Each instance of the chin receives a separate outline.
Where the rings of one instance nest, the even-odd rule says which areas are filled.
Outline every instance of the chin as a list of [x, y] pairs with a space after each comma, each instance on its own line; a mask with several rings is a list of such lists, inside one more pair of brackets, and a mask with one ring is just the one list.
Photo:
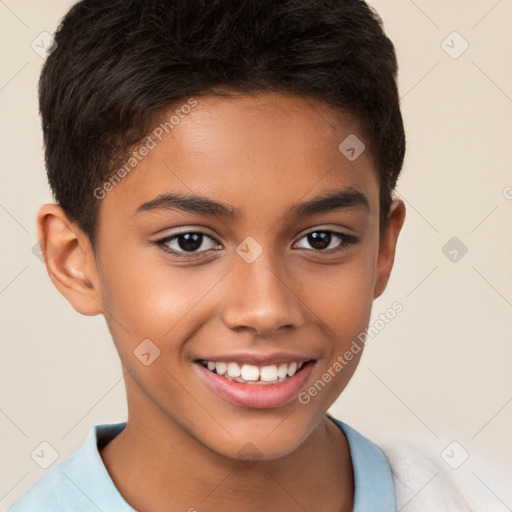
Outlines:
[[219, 437], [219, 429], [209, 430], [207, 438], [197, 439], [215, 453], [227, 458], [246, 462], [248, 466], [257, 461], [272, 461], [285, 457], [299, 449], [314, 428], [311, 424], [311, 418], [300, 418], [292, 413], [271, 415], [263, 415], [260, 410], [251, 418], [244, 418], [238, 417], [238, 421], [221, 423], [224, 429], [223, 434]]

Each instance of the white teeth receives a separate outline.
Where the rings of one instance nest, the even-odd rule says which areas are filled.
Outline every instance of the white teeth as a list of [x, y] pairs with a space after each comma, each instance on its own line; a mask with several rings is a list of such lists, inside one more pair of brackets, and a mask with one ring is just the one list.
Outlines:
[[227, 367], [226, 363], [220, 362], [216, 362], [215, 365], [215, 369], [218, 375], [223, 375], [226, 373]]
[[304, 363], [293, 362], [289, 364], [283, 363], [279, 365], [258, 366], [244, 363], [241, 367], [237, 362], [224, 362], [204, 361], [204, 365], [211, 371], [215, 371], [218, 375], [223, 376], [229, 380], [234, 380], [238, 382], [256, 383], [260, 384], [267, 383], [276, 383], [284, 381], [287, 377], [292, 377], [297, 371], [301, 369]]
[[288, 372], [287, 372], [290, 377], [294, 375], [296, 373], [297, 369], [297, 364], [298, 363], [294, 362], [290, 364], [288, 368]]
[[270, 366], [265, 366], [260, 369], [260, 379], [267, 382], [277, 380], [278, 376], [277, 367], [276, 365], [272, 365]]
[[251, 365], [247, 364], [244, 364], [241, 369], [241, 378], [247, 381], [256, 381], [259, 379], [260, 375], [260, 369], [256, 366]]
[[239, 377], [241, 374], [241, 370], [239, 365], [235, 362], [229, 362], [231, 363], [227, 363], [227, 367], [228, 375], [233, 378], [234, 377]]
[[277, 368], [278, 377], [280, 378], [284, 378], [287, 376], [288, 370], [288, 365], [284, 363], [284, 364], [279, 365], [278, 370]]

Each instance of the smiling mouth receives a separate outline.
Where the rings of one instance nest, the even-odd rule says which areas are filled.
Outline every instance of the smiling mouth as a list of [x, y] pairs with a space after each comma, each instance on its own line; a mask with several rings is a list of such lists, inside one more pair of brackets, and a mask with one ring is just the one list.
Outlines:
[[262, 366], [258, 366], [249, 364], [240, 364], [236, 362], [227, 362], [209, 361], [201, 359], [196, 361], [211, 372], [224, 378], [227, 380], [245, 384], [270, 385], [277, 384], [285, 381], [299, 372], [304, 366], [313, 362], [313, 361], [285, 363]]

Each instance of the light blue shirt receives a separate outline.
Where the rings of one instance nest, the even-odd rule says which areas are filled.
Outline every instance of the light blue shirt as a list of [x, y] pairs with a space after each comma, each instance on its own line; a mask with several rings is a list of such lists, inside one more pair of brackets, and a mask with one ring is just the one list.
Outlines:
[[[91, 428], [83, 445], [77, 450], [29, 487], [11, 506], [6, 512], [136, 512], [122, 497], [111, 478], [101, 458], [98, 448], [104, 446], [125, 428], [126, 422], [114, 424], [100, 424]], [[327, 414], [327, 416], [340, 428], [347, 438], [353, 464], [355, 487], [354, 507], [352, 512], [397, 512], [394, 484], [390, 467], [384, 454], [379, 447], [349, 426]]]

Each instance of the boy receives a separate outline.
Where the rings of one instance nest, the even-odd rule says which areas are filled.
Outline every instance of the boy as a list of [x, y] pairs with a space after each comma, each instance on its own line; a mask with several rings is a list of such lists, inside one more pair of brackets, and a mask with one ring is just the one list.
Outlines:
[[[362, 353], [373, 300], [386, 289], [405, 212], [403, 201], [391, 199], [404, 159], [405, 139], [396, 84], [397, 65], [393, 45], [385, 35], [378, 17], [362, 0], [263, 0], [259, 1], [139, 0], [106, 2], [83, 0], [70, 9], [55, 35], [56, 46], [43, 67], [39, 89], [48, 178], [58, 204], [43, 205], [37, 217], [38, 231], [50, 279], [76, 310], [85, 315], [104, 315], [124, 368], [129, 413], [127, 422], [93, 427], [82, 447], [39, 480], [8, 510], [12, 511], [140, 511], [295, 510], [361, 512], [396, 511], [397, 473], [379, 447], [326, 412], [352, 377]], [[452, 510], [467, 510], [456, 495], [451, 496]]]

